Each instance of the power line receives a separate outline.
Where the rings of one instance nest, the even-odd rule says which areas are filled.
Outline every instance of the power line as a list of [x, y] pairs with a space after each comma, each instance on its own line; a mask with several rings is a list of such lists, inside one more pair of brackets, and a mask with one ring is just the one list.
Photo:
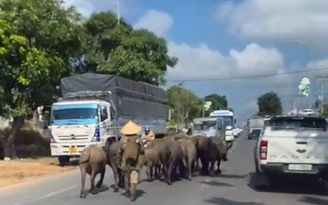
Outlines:
[[270, 77], [286, 75], [302, 73], [311, 72], [313, 71], [328, 70], [328, 68], [321, 68], [317, 69], [303, 70], [287, 72], [275, 74], [268, 74], [252, 76], [234, 77], [213, 78], [203, 79], [189, 79], [171, 80], [167, 80], [167, 82], [179, 82], [183, 81], [186, 82], [203, 81], [213, 81], [226, 80], [230, 80], [247, 79], [262, 78], [266, 77]]

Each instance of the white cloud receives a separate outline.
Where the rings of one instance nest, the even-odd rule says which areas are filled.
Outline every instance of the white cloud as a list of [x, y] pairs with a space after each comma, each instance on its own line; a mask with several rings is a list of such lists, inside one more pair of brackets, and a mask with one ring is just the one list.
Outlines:
[[146, 28], [154, 33], [159, 36], [165, 36], [171, 27], [173, 23], [173, 19], [172, 18], [169, 14], [162, 12], [154, 10], [149, 10], [147, 13], [142, 16], [134, 26], [134, 28]]
[[[169, 80], [176, 79], [174, 80], [203, 79], [238, 76], [267, 74], [276, 73], [282, 71], [284, 64], [283, 56], [279, 51], [274, 48], [264, 48], [255, 43], [249, 44], [244, 50], [240, 51], [233, 49], [230, 50], [230, 54], [227, 56], [223, 55], [220, 51], [211, 49], [206, 45], [204, 44], [194, 47], [184, 43], [178, 44], [170, 40], [168, 44], [170, 54], [179, 58], [179, 61], [177, 65], [174, 69], [168, 69], [168, 73], [167, 76]], [[174, 22], [172, 18], [169, 14], [159, 11], [151, 10], [144, 14], [136, 24], [135, 27], [148, 29], [159, 35], [165, 36]]]
[[[169, 54], [178, 57], [179, 61], [175, 68], [169, 68], [166, 76], [168, 81], [173, 80], [189, 82], [187, 80], [200, 79], [212, 79], [232, 77], [257, 76], [257, 75], [276, 74], [284, 72], [284, 60], [283, 56], [277, 49], [269, 47], [263, 47], [256, 43], [251, 43], [243, 49], [230, 49], [229, 54], [225, 55], [221, 52], [210, 48], [204, 44], [200, 44], [197, 46], [192, 46], [185, 43], [178, 43], [169, 40], [168, 44], [169, 50]], [[208, 92], [214, 92], [227, 93], [228, 97], [232, 95], [239, 95], [241, 98], [231, 101], [231, 105], [236, 107], [243, 113], [254, 114], [257, 110], [257, 97], [268, 91], [275, 91], [282, 95], [286, 95], [293, 87], [283, 85], [291, 83], [291, 76], [284, 75], [267, 78], [261, 78], [245, 80], [235, 80], [221, 81], [217, 83], [210, 82], [212, 86], [208, 87], [209, 82], [200, 82], [192, 83], [194, 88], [197, 86], [196, 90], [200, 90]], [[137, 26], [146, 28], [158, 34], [164, 35], [169, 32], [168, 19], [173, 19], [167, 14], [153, 11], [147, 13], [141, 17], [141, 22], [148, 22]], [[149, 13], [156, 14], [157, 18]]]
[[179, 57], [179, 64], [173, 69], [168, 69], [168, 79], [182, 79], [186, 80], [191, 79], [208, 79], [230, 77], [235, 77], [248, 76], [277, 73], [282, 71], [284, 63], [282, 54], [274, 48], [264, 48], [255, 43], [249, 44], [245, 49], [240, 51], [233, 49], [230, 50], [230, 55], [225, 56], [217, 50], [212, 50], [205, 45], [202, 44], [197, 47], [193, 47], [186, 44], [177, 44], [173, 42], [169, 42], [169, 50], [170, 54]]
[[[68, 7], [71, 6], [75, 6], [78, 11], [86, 18], [90, 16], [93, 12], [110, 11], [111, 11], [117, 14], [118, 8], [117, 0], [105, 0], [107, 1], [101, 0], [64, 0], [64, 5]], [[131, 0], [120, 0], [119, 3], [119, 7], [120, 15], [123, 16], [127, 14], [128, 13], [132, 13], [130, 6], [135, 3]]]
[[74, 6], [84, 17], [89, 17], [95, 10], [95, 9], [94, 5], [90, 2], [83, 0], [65, 0], [64, 2], [64, 6], [67, 7]]
[[290, 1], [274, 0], [245, 0], [239, 3], [226, 2], [219, 5], [217, 12], [218, 19], [228, 21], [230, 25], [230, 31], [233, 33], [242, 37], [253, 39], [264, 39], [290, 41], [298, 41], [308, 45], [309, 46], [319, 46], [323, 44], [327, 45], [326, 37], [328, 36], [328, 0], [294, 0]]

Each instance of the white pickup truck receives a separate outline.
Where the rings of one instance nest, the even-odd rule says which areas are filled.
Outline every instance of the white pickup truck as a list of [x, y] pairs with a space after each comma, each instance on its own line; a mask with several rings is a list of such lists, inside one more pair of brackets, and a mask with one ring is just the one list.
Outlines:
[[326, 183], [328, 176], [328, 140], [327, 123], [325, 118], [305, 116], [277, 116], [270, 119], [269, 123], [265, 127], [259, 138], [254, 150], [254, 154], [256, 177], [256, 188], [263, 188], [263, 186], [269, 185], [276, 181], [280, 181], [279, 177], [290, 177], [299, 176], [308, 178], [319, 179], [320, 182]]

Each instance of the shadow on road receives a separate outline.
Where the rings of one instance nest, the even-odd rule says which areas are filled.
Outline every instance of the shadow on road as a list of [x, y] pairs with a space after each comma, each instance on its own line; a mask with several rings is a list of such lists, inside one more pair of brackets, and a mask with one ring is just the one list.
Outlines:
[[245, 178], [249, 176], [249, 174], [243, 175], [236, 175], [226, 174], [225, 174], [218, 175], [218, 178], [222, 178], [233, 179], [241, 179]]
[[[146, 192], [142, 190], [137, 189], [136, 192], [136, 200], [140, 197], [142, 197]], [[126, 197], [126, 193], [124, 190], [122, 194], [121, 192], [121, 195]]]
[[250, 179], [248, 184], [247, 185], [253, 190], [259, 192], [283, 193], [292, 194], [301, 194], [316, 195], [320, 193], [320, 191], [318, 185], [315, 181], [311, 181], [291, 180], [283, 178], [282, 177], [281, 181], [278, 181], [273, 184], [272, 185], [261, 188], [260, 190], [255, 188], [256, 180], [257, 180], [255, 174], [256, 173], [250, 173]]
[[228, 187], [232, 187], [235, 185], [228, 184], [223, 182], [219, 182], [212, 180], [214, 181], [205, 181], [199, 182], [202, 184], [212, 186], [223, 186]]
[[214, 197], [212, 198], [204, 201], [206, 202], [206, 203], [222, 205], [264, 205], [263, 203], [249, 202], [240, 202], [231, 200], [218, 197]]
[[328, 204], [328, 200], [317, 198], [306, 196], [303, 197], [297, 201], [302, 202], [309, 204], [316, 205], [326, 205]]

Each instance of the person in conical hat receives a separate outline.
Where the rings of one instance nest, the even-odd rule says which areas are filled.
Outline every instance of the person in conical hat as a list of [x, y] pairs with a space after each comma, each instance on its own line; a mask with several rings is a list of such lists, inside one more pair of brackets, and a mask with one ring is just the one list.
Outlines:
[[142, 127], [136, 124], [132, 121], [130, 120], [128, 123], [123, 126], [121, 130], [121, 134], [127, 136], [127, 137], [135, 135], [138, 135], [140, 131], [141, 133]]
[[[127, 124], [122, 127], [121, 132], [122, 136], [121, 137], [122, 146], [118, 153], [117, 162], [118, 166], [125, 172], [124, 176], [125, 180], [126, 193], [132, 202], [135, 200], [136, 188], [139, 181], [139, 172], [142, 167], [143, 161], [142, 156], [144, 153], [144, 147], [141, 139], [140, 138], [139, 134], [142, 130], [142, 127], [141, 127], [130, 120]], [[130, 186], [127, 184], [130, 183]]]

